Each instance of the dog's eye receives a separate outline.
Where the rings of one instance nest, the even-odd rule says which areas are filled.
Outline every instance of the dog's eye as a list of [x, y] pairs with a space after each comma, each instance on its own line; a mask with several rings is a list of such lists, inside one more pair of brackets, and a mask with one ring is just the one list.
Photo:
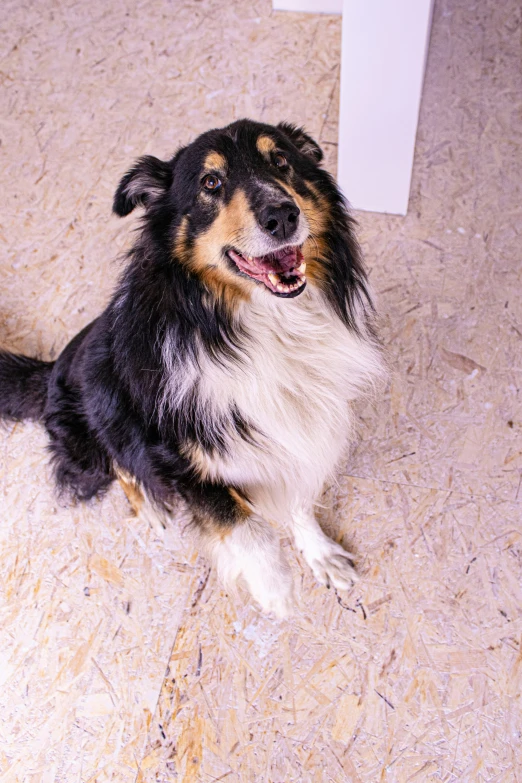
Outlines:
[[216, 191], [221, 187], [222, 183], [218, 177], [214, 175], [207, 175], [203, 180], [203, 186], [206, 190], [211, 191]]
[[274, 157], [274, 161], [275, 165], [279, 168], [283, 168], [287, 166], [288, 164], [286, 157], [281, 153], [276, 153]]

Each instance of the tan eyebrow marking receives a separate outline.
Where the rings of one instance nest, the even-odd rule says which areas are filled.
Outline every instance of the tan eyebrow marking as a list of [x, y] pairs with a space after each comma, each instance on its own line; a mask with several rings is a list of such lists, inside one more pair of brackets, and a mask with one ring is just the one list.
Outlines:
[[265, 156], [269, 156], [271, 152], [274, 152], [276, 148], [276, 145], [273, 139], [265, 135], [260, 135], [256, 142], [256, 146], [259, 152]]
[[211, 151], [206, 157], [204, 163], [204, 169], [208, 171], [216, 170], [221, 171], [225, 171], [227, 162], [225, 157], [220, 153], [216, 151]]

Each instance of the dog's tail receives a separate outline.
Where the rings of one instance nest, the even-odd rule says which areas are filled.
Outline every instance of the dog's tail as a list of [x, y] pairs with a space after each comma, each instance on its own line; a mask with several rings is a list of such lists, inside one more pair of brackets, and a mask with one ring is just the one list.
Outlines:
[[0, 417], [18, 420], [25, 419], [38, 419], [42, 418], [47, 397], [47, 391], [51, 371], [54, 363], [41, 361], [37, 359], [14, 354], [0, 350]]

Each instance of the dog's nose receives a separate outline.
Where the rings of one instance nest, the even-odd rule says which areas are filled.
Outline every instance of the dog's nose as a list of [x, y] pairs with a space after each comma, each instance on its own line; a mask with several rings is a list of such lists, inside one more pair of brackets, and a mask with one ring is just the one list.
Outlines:
[[300, 211], [296, 204], [288, 201], [278, 204], [270, 204], [262, 209], [259, 217], [261, 226], [273, 236], [278, 239], [289, 239], [297, 229]]

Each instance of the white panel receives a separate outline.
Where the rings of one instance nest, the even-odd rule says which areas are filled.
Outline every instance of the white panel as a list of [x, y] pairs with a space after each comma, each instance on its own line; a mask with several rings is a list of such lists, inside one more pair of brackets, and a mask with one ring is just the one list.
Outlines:
[[343, 11], [338, 177], [341, 188], [354, 208], [363, 210], [406, 215], [407, 210], [418, 117], [431, 20], [432, 0], [344, 0]]
[[273, 9], [278, 10], [313, 13], [338, 14], [342, 13], [342, 0], [273, 0]]

